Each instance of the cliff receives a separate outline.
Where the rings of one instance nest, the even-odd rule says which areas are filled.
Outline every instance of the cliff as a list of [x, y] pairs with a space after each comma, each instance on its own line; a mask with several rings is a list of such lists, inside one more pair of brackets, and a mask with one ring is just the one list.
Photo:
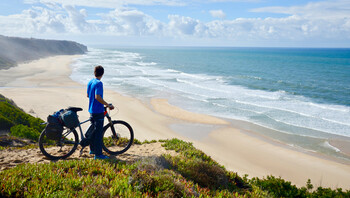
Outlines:
[[12, 66], [15, 66], [16, 64], [41, 58], [56, 55], [68, 55], [83, 54], [87, 51], [87, 47], [81, 44], [72, 41], [58, 40], [49, 40], [29, 38], [9, 37], [0, 35], [0, 69], [6, 69]]

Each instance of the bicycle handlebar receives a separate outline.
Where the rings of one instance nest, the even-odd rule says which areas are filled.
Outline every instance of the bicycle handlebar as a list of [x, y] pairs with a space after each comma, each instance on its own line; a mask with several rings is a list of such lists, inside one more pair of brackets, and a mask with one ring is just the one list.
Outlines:
[[[105, 113], [107, 110], [108, 107], [110, 110], [112, 110], [115, 108], [114, 107], [111, 102], [107, 108], [107, 106], [104, 107]], [[113, 108], [109, 108], [109, 106], [112, 106]]]

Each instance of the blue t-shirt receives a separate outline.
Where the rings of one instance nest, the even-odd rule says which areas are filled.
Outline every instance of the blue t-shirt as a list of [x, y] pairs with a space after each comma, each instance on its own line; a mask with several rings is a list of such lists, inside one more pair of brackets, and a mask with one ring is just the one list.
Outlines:
[[99, 80], [95, 78], [89, 81], [87, 88], [87, 92], [89, 99], [89, 113], [103, 113], [104, 111], [104, 105], [97, 100], [96, 100], [95, 96], [98, 95], [100, 95], [102, 99], [103, 97], [103, 83]]

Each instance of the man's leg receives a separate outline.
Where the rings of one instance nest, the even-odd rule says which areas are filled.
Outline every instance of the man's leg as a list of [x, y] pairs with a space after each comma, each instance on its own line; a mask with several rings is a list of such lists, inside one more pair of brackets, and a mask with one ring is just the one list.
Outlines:
[[96, 157], [97, 156], [102, 155], [102, 147], [103, 139], [102, 141], [103, 135], [103, 131], [104, 117], [104, 113], [101, 113], [97, 114], [92, 114], [93, 120], [95, 127], [95, 129], [93, 134], [91, 138], [92, 138], [91, 144], [90, 147], [91, 151], [93, 151]]
[[85, 136], [89, 144], [90, 148], [90, 154], [94, 154], [94, 145], [93, 145], [94, 143], [92, 142], [95, 129], [95, 124], [91, 115], [91, 124], [88, 129], [86, 133], [85, 132]]

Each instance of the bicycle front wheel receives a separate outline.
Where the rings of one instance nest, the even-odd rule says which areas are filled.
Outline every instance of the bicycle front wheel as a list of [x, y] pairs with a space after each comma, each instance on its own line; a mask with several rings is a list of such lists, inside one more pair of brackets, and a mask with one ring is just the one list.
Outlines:
[[134, 137], [133, 129], [132, 128], [127, 122], [118, 120], [119, 121], [113, 121], [105, 126], [104, 125], [103, 132], [104, 132], [103, 137], [103, 150], [112, 155], [118, 155], [123, 153], [127, 151], [133, 143]]
[[68, 157], [73, 154], [75, 150], [76, 150], [79, 143], [79, 137], [75, 129], [72, 130], [68, 129], [64, 129], [62, 136], [59, 140], [53, 140], [47, 137], [46, 135], [46, 131], [44, 130], [41, 134], [39, 138], [39, 147], [42, 153], [51, 160], [55, 160], [64, 159]]

